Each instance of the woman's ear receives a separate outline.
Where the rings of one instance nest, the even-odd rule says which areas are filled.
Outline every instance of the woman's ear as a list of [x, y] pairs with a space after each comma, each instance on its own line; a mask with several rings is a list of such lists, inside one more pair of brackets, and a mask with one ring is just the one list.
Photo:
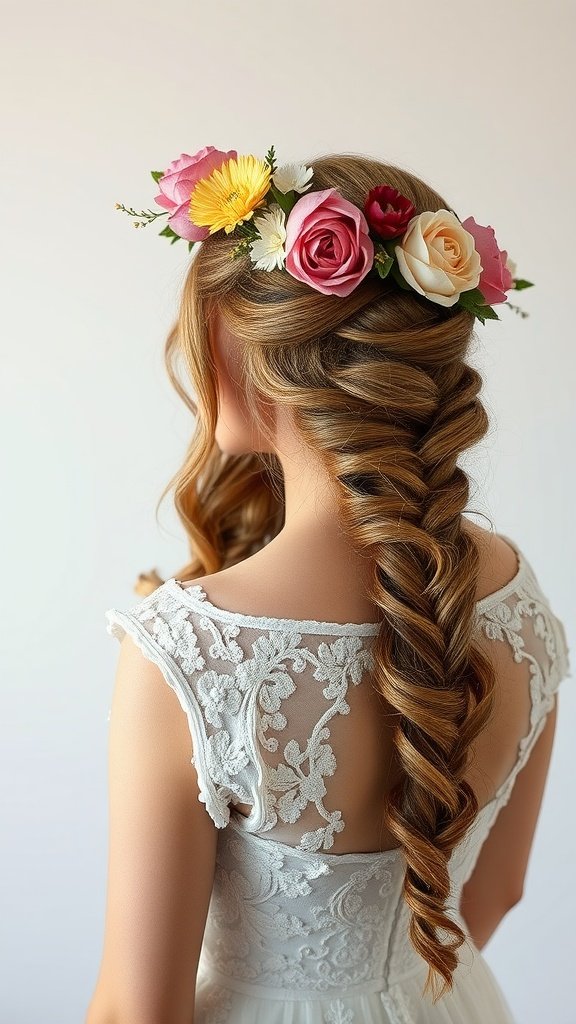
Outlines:
[[216, 383], [218, 398], [218, 417], [215, 435], [216, 442], [222, 451], [229, 454], [244, 454], [254, 450], [253, 421], [248, 405], [242, 380], [242, 374], [240, 342], [228, 329], [223, 319], [218, 313], [211, 318], [209, 330], [210, 346], [216, 371]]
[[[210, 320], [209, 333], [210, 345], [217, 376], [216, 382], [218, 398], [218, 418], [215, 435], [216, 442], [222, 451], [231, 454], [242, 454], [258, 451], [270, 451], [270, 442], [259, 426], [255, 412], [251, 407], [247, 398], [243, 375], [242, 342], [230, 331], [221, 315], [216, 310]], [[275, 408], [268, 408], [268, 403], [259, 403], [258, 410], [264, 418], [273, 435], [275, 428]]]
[[212, 322], [212, 327], [210, 332], [211, 346], [214, 361], [219, 377], [219, 382], [229, 391], [234, 390], [236, 399], [240, 406], [244, 405], [244, 390], [242, 386], [241, 349], [241, 342], [228, 329], [221, 316], [215, 316]]

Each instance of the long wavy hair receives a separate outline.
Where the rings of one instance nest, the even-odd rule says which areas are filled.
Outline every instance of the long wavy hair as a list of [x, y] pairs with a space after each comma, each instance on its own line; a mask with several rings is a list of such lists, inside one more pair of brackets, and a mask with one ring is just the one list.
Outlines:
[[[486, 725], [493, 709], [494, 670], [472, 635], [480, 555], [472, 536], [461, 527], [469, 496], [469, 479], [458, 463], [459, 455], [486, 435], [489, 419], [478, 396], [483, 379], [465, 360], [473, 333], [474, 315], [461, 308], [440, 306], [397, 286], [392, 279], [367, 278], [347, 297], [324, 296], [282, 271], [255, 271], [248, 256], [230, 258], [237, 239], [220, 232], [207, 238], [192, 257], [183, 287], [178, 317], [166, 341], [165, 360], [170, 380], [195, 418], [195, 430], [183, 463], [159, 498], [174, 490], [174, 503], [189, 540], [190, 560], [177, 574], [187, 580], [236, 564], [268, 543], [284, 525], [284, 507], [281, 465], [273, 452], [224, 455], [214, 442], [218, 405], [217, 377], [209, 336], [210, 315], [215, 308], [242, 345], [242, 377], [248, 404], [265, 436], [270, 427], [258, 409], [262, 402], [286, 404], [293, 412], [295, 424], [336, 483], [342, 524], [354, 546], [372, 566], [368, 597], [381, 611], [381, 627], [375, 643], [373, 682], [396, 721], [393, 740], [402, 780], [390, 791], [385, 810], [386, 825], [403, 849], [407, 863], [402, 894], [410, 910], [410, 941], [429, 966], [423, 994], [431, 990], [435, 1002], [453, 987], [452, 977], [466, 933], [448, 915], [450, 855], [478, 815], [478, 801], [464, 776], [473, 742]], [[355, 154], [332, 154], [312, 160], [315, 189], [334, 187], [360, 208], [369, 189], [385, 181], [412, 201], [417, 212], [452, 207], [422, 179], [398, 167]]]

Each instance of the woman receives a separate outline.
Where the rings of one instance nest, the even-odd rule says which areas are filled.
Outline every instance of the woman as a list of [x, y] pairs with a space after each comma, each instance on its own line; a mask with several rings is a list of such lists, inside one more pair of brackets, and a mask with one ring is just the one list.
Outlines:
[[[504, 1024], [514, 1018], [481, 950], [504, 916], [520, 900], [553, 744], [558, 684], [569, 670], [565, 633], [518, 544], [465, 518], [470, 484], [457, 459], [488, 430], [479, 374], [466, 362], [476, 317], [483, 322], [520, 282], [490, 229], [458, 218], [441, 196], [413, 174], [360, 155], [334, 155], [278, 169], [272, 148], [264, 161], [208, 147], [154, 175], [169, 221], [162, 234], [199, 244], [185, 281], [178, 319], [166, 345], [169, 376], [197, 419], [184, 466], [174, 479], [176, 506], [189, 538], [191, 559], [174, 578], [150, 581], [150, 593], [130, 610], [108, 609], [108, 632], [122, 640], [111, 711], [109, 884], [103, 959], [86, 1024], [457, 1024]], [[194, 401], [175, 372], [178, 357], [194, 385]]]

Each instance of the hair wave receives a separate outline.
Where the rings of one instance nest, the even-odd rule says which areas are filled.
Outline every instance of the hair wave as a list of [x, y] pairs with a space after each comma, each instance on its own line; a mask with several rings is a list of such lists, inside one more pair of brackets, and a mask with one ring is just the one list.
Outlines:
[[[206, 239], [193, 256], [184, 284], [178, 316], [166, 342], [165, 361], [171, 382], [197, 421], [183, 464], [162, 493], [160, 500], [173, 488], [176, 509], [188, 536], [191, 558], [177, 575], [188, 580], [235, 564], [264, 546], [283, 527], [284, 515], [281, 465], [273, 452], [224, 455], [213, 441], [218, 407], [216, 372], [209, 345], [209, 317], [215, 307], [242, 345], [242, 373], [249, 405], [259, 419], [258, 402], [284, 403], [292, 409], [296, 425], [337, 483], [342, 522], [352, 542], [372, 566], [369, 598], [381, 609], [382, 623], [374, 650], [374, 683], [395, 720], [394, 747], [403, 777], [390, 793], [385, 810], [387, 826], [402, 846], [407, 863], [402, 894], [410, 909], [410, 940], [429, 967], [424, 993], [431, 989], [435, 1001], [452, 989], [452, 978], [466, 934], [447, 912], [450, 892], [449, 858], [479, 812], [476, 796], [464, 778], [472, 743], [485, 726], [493, 709], [494, 669], [474, 641], [473, 630], [479, 555], [474, 539], [461, 526], [469, 495], [469, 479], [458, 463], [459, 455], [485, 436], [489, 419], [478, 396], [482, 377], [466, 361], [475, 318], [466, 309], [438, 306], [390, 281], [368, 277], [347, 297], [324, 296], [281, 271], [255, 272], [247, 256], [230, 259], [236, 239], [221, 232]], [[360, 207], [369, 189], [384, 181], [413, 201], [416, 212], [450, 208], [442, 196], [416, 176], [400, 168], [356, 154], [332, 154], [312, 161], [315, 189], [334, 187]], [[194, 385], [195, 399], [179, 379], [178, 359]]]

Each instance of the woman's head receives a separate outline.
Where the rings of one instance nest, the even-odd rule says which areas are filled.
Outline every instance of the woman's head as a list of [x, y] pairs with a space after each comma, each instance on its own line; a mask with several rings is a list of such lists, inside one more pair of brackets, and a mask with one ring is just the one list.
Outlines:
[[[408, 863], [403, 894], [412, 911], [410, 939], [433, 970], [449, 985], [465, 933], [446, 915], [450, 855], [476, 816], [478, 806], [471, 788], [461, 780], [471, 742], [484, 726], [492, 709], [493, 669], [474, 645], [472, 632], [479, 561], [473, 538], [461, 528], [469, 494], [468, 478], [458, 464], [459, 455], [482, 438], [489, 424], [478, 395], [482, 379], [466, 361], [475, 316], [461, 307], [436, 305], [413, 290], [402, 290], [393, 279], [367, 276], [347, 297], [321, 294], [282, 270], [256, 271], [247, 256], [231, 257], [237, 241], [216, 233], [202, 242], [186, 277], [178, 320], [167, 342], [167, 367], [172, 380], [196, 418], [195, 433], [183, 467], [168, 486], [175, 484], [175, 501], [195, 555], [186, 570], [193, 577], [234, 564], [258, 550], [278, 533], [283, 523], [282, 475], [276, 452], [279, 426], [289, 421], [334, 483], [342, 526], [372, 567], [369, 597], [382, 611], [382, 626], [375, 649], [374, 683], [399, 720], [393, 742], [405, 777], [390, 795], [387, 824], [403, 846]], [[345, 198], [361, 207], [367, 192], [384, 181], [396, 188], [421, 212], [450, 208], [449, 203], [421, 179], [397, 167], [356, 155], [336, 154], [313, 160], [315, 190], [336, 187]], [[182, 358], [197, 397], [191, 400], [175, 373], [176, 358]], [[452, 933], [451, 945], [437, 939], [438, 927]]]

